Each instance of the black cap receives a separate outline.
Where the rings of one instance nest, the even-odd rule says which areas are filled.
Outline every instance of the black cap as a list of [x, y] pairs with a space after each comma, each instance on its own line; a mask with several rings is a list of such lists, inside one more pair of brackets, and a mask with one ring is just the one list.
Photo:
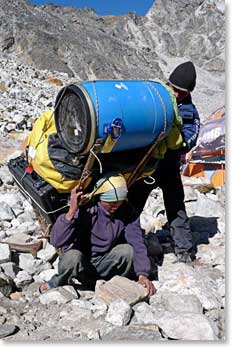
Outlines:
[[169, 80], [170, 84], [177, 88], [177, 89], [190, 92], [193, 91], [196, 84], [196, 71], [194, 65], [191, 61], [188, 61], [177, 66], [171, 74], [170, 73]]

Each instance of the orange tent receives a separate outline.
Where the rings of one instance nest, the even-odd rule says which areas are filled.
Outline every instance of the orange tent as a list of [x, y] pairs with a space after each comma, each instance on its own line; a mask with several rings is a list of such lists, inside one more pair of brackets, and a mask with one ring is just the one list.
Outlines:
[[213, 113], [210, 118], [201, 129], [198, 140], [197, 145], [188, 155], [187, 163], [183, 169], [183, 175], [185, 176], [204, 177], [209, 177], [214, 187], [219, 187], [225, 184], [225, 107], [222, 107]]

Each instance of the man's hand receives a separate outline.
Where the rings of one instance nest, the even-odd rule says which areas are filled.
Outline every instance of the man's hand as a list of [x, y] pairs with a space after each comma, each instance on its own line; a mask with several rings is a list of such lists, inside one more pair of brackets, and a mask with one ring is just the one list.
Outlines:
[[151, 296], [156, 293], [157, 290], [156, 289], [152, 282], [145, 276], [143, 275], [139, 275], [138, 282], [139, 283], [144, 287], [147, 288], [148, 294], [148, 296]]
[[69, 221], [73, 220], [72, 219], [79, 207], [80, 202], [83, 196], [83, 192], [82, 187], [78, 185], [73, 188], [70, 195], [70, 205], [69, 210], [66, 215], [66, 219]]

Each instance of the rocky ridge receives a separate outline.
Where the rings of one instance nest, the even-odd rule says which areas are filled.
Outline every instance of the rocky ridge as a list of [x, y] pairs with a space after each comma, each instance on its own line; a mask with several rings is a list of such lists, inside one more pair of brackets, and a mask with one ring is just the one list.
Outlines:
[[[197, 67], [198, 76], [197, 89], [193, 93], [195, 102], [199, 105], [201, 115], [203, 119], [216, 109], [224, 104], [225, 40], [225, 4], [223, 0], [199, 0], [192, 2], [185, 0], [180, 1], [156, 0], [146, 16], [142, 17], [137, 16], [133, 13], [121, 16], [99, 16], [91, 9], [78, 9], [53, 5], [35, 6], [24, 0], [0, 0], [0, 43], [2, 54], [7, 57], [12, 57], [18, 62], [24, 64], [31, 64], [40, 69], [46, 69], [52, 71], [64, 72], [78, 80], [109, 79], [156, 79], [166, 80], [174, 67], [185, 59], [191, 59]], [[213, 84], [214, 90], [210, 89]]]
[[[199, 92], [194, 92], [194, 100], [203, 112], [202, 123], [212, 111], [224, 102], [223, 34], [216, 40], [214, 30], [218, 33], [224, 10], [222, 1], [178, 1], [178, 6], [184, 11], [175, 11], [177, 1], [157, 1], [145, 17], [137, 17], [133, 14], [120, 17], [99, 17], [91, 10], [66, 9], [50, 5], [41, 7], [32, 6], [21, 0], [15, 0], [1, 6], [1, 31], [2, 49], [0, 67], [0, 193], [0, 240], [28, 242], [36, 241], [43, 231], [38, 217], [28, 201], [20, 194], [9, 173], [6, 164], [10, 157], [21, 153], [22, 142], [38, 116], [47, 109], [53, 107], [55, 98], [61, 86], [82, 79], [101, 78], [103, 70], [106, 78], [147, 78], [152, 76], [162, 78], [167, 75], [176, 64], [190, 57], [191, 44], [186, 41], [185, 51], [178, 53], [183, 45], [178, 46], [181, 39], [177, 34], [188, 25], [195, 25], [198, 17], [199, 34], [194, 38], [198, 41], [204, 32], [203, 47], [210, 41], [215, 42], [215, 47], [209, 46], [210, 53], [205, 49], [199, 57], [192, 56], [197, 63]], [[225, 338], [225, 187], [215, 190], [206, 179], [184, 179], [187, 212], [190, 218], [193, 236], [198, 248], [197, 259], [192, 265], [175, 263], [175, 257], [167, 248], [166, 242], [161, 243], [165, 252], [163, 263], [158, 268], [158, 279], [153, 281], [158, 290], [156, 295], [148, 300], [144, 294], [134, 298], [140, 288], [135, 287], [135, 293], [129, 292], [128, 283], [119, 284], [129, 296], [123, 293], [119, 302], [110, 302], [103, 283], [99, 283], [95, 293], [66, 286], [41, 295], [38, 290], [39, 284], [49, 279], [57, 270], [57, 255], [53, 247], [44, 240], [42, 249], [35, 255], [11, 251], [7, 244], [0, 244], [0, 337], [7, 341], [114, 340], [220, 340]], [[148, 201], [142, 217], [143, 224], [148, 234], [160, 229], [166, 220], [160, 191], [153, 191]], [[59, 33], [69, 31], [74, 35], [68, 23], [71, 16], [73, 22], [71, 27], [76, 27], [81, 37], [84, 45], [90, 41], [89, 47], [82, 47], [76, 66], [71, 41], [70, 50], [60, 47], [55, 50], [51, 49], [52, 35], [59, 22]], [[102, 51], [108, 52], [113, 37], [120, 51], [133, 56], [133, 60], [127, 58], [122, 61], [117, 55], [114, 62], [108, 63], [108, 53], [104, 59], [105, 69], [101, 70]], [[96, 61], [91, 70], [86, 59], [93, 44], [96, 48], [91, 62]], [[15, 20], [14, 31], [10, 21], [6, 22], [7, 17], [18, 12], [22, 20]], [[101, 30], [104, 40], [106, 31], [109, 38], [104, 45], [96, 38]], [[68, 64], [63, 64], [57, 57], [65, 52]], [[44, 63], [53, 64], [45, 66], [40, 55], [46, 46], [47, 52], [44, 57]], [[39, 38], [35, 32], [36, 25], [40, 26]], [[157, 62], [157, 75], [151, 75]], [[149, 52], [149, 47], [155, 47], [155, 53]], [[220, 81], [212, 90], [213, 81]], [[143, 65], [146, 57], [148, 64], [146, 69]], [[188, 24], [186, 13], [192, 18]], [[173, 37], [169, 30], [170, 24], [173, 29]], [[177, 16], [182, 16], [182, 21], [177, 20]], [[49, 43], [44, 46], [44, 37]], [[121, 41], [126, 41], [127, 50]], [[69, 35], [64, 43], [68, 45]], [[77, 45], [76, 52], [81, 47]]]

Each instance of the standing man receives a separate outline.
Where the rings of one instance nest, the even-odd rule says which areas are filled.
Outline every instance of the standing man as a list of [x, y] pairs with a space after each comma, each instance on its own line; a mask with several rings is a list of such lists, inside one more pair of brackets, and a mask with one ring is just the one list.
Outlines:
[[189, 221], [186, 212], [184, 201], [184, 191], [180, 173], [181, 159], [181, 155], [186, 153], [192, 149], [196, 144], [200, 127], [200, 121], [198, 111], [192, 102], [191, 93], [194, 89], [196, 84], [196, 71], [192, 62], [188, 61], [177, 66], [169, 77], [167, 85], [170, 87], [176, 98], [179, 115], [182, 119], [182, 123], [181, 134], [183, 138], [183, 147], [177, 150], [168, 149], [165, 154], [164, 158], [160, 160], [158, 168], [152, 175], [155, 180], [155, 185], [151, 186], [144, 183], [143, 178], [132, 186], [128, 196], [132, 203], [138, 210], [141, 213], [151, 190], [158, 186], [162, 189], [165, 207], [168, 220], [170, 227], [170, 232], [174, 242], [175, 248], [175, 252], [178, 261], [187, 263], [192, 261], [195, 257], [195, 252], [192, 241], [192, 236]]

